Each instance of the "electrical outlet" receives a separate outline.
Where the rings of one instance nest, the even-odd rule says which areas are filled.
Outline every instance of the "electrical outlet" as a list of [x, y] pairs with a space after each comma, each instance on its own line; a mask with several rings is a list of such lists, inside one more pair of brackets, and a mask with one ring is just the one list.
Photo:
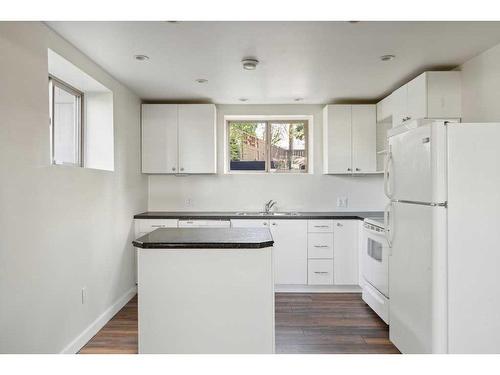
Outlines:
[[344, 196], [340, 197], [337, 197], [337, 208], [347, 208], [348, 206], [348, 198]]
[[185, 201], [185, 203], [187, 207], [191, 207], [193, 202], [191, 198], [187, 198]]
[[82, 304], [86, 304], [87, 300], [87, 291], [86, 287], [83, 287], [81, 290], [81, 302]]

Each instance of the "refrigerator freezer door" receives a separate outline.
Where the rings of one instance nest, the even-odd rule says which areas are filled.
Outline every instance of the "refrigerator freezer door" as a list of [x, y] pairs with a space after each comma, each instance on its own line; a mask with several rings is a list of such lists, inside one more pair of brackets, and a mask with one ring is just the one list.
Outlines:
[[500, 229], [500, 146], [500, 124], [485, 123], [483, 124], [464, 124], [450, 125], [448, 131], [448, 177], [449, 185], [448, 194], [449, 206], [448, 210], [449, 308], [449, 353], [500, 353]]
[[423, 202], [432, 202], [433, 198], [433, 193], [431, 163], [431, 124], [418, 127], [393, 136], [389, 138], [390, 150], [392, 159], [389, 165], [388, 188], [392, 192], [391, 198], [395, 200], [401, 200]]
[[390, 339], [402, 353], [432, 353], [432, 246], [433, 210], [444, 209], [429, 206], [396, 202], [392, 204], [393, 217], [391, 221], [391, 228], [393, 240], [391, 256], [389, 257]]

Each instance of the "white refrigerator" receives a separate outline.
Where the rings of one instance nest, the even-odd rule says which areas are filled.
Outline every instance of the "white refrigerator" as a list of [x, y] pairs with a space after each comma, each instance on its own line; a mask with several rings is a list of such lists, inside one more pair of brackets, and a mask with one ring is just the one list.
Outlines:
[[390, 130], [388, 137], [389, 149], [386, 156], [384, 179], [385, 191], [390, 200], [386, 208], [386, 234], [391, 247], [389, 253], [390, 339], [402, 353], [500, 353], [500, 123], [465, 123], [424, 120], [418, 121]]

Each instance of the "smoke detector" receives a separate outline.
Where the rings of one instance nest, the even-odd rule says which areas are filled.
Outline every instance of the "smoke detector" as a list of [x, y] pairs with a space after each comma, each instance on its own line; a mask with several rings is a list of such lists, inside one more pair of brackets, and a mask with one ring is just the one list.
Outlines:
[[149, 56], [140, 54], [138, 55], [134, 55], [134, 59], [136, 59], [138, 61], [145, 61], [149, 60]]
[[259, 62], [257, 59], [243, 59], [242, 61], [243, 69], [248, 70], [255, 70]]
[[391, 54], [387, 55], [380, 56], [380, 60], [385, 62], [386, 61], [390, 61], [394, 60], [396, 56]]

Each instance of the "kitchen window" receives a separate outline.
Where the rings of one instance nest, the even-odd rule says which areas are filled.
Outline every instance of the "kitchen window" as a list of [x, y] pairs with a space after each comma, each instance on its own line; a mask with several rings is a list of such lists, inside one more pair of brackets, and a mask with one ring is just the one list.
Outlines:
[[227, 122], [228, 146], [228, 171], [233, 172], [242, 172], [247, 171], [251, 172], [286, 173], [308, 173], [308, 120], [295, 119], [291, 120], [282, 119], [274, 120], [232, 120]]
[[60, 80], [52, 76], [49, 76], [50, 119], [51, 131], [51, 152], [52, 164], [65, 165], [82, 166], [83, 160], [82, 150], [83, 132], [82, 126], [83, 122], [83, 93]]

